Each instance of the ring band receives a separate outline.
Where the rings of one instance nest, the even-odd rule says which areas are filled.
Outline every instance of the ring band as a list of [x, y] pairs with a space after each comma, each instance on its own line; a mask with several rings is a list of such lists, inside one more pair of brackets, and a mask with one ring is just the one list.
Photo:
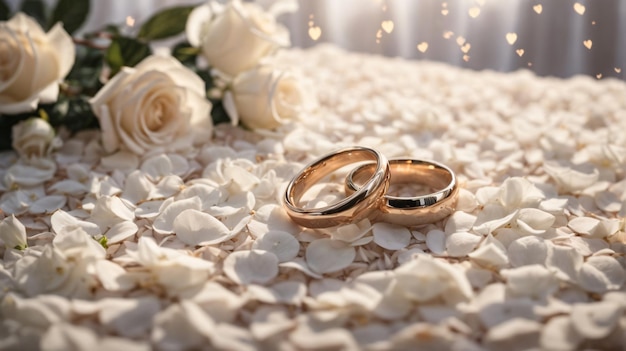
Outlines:
[[[458, 188], [456, 178], [452, 170], [446, 166], [436, 162], [408, 159], [393, 159], [389, 161], [391, 174], [390, 183], [395, 184], [408, 184], [415, 183], [425, 185], [439, 190], [429, 194], [412, 197], [399, 197], [385, 194], [384, 199], [379, 208], [379, 212], [375, 219], [380, 221], [411, 226], [435, 222], [448, 216], [454, 211], [458, 194]], [[373, 164], [369, 163], [360, 166], [351, 171], [346, 178], [345, 189], [347, 195], [352, 194], [360, 188], [364, 178], [372, 174]]]
[[[372, 214], [379, 206], [388, 188], [390, 175], [389, 164], [385, 156], [370, 148], [362, 147], [351, 147], [336, 151], [324, 156], [308, 165], [293, 178], [287, 187], [284, 199], [284, 206], [287, 213], [296, 224], [311, 228], [323, 228], [354, 223]], [[298, 207], [297, 204], [305, 193], [309, 189], [320, 180], [334, 171], [344, 166], [364, 161], [369, 161], [369, 173], [366, 180], [364, 176], [359, 178], [363, 180], [362, 185], [345, 198], [333, 204], [320, 208], [306, 209]]]

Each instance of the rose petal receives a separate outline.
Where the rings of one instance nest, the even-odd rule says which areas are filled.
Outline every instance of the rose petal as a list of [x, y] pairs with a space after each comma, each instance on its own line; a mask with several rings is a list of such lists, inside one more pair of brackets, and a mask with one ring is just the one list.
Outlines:
[[291, 234], [283, 231], [270, 231], [255, 241], [252, 246], [252, 249], [267, 251], [274, 253], [280, 262], [290, 261], [297, 256], [300, 249], [300, 244], [296, 238]]
[[139, 164], [139, 158], [134, 154], [130, 152], [121, 150], [111, 155], [103, 157], [101, 160], [101, 165], [109, 170], [115, 170], [115, 169], [129, 172], [138, 168]]
[[240, 232], [249, 221], [251, 217], [247, 216], [241, 217], [239, 222], [235, 224], [232, 230], [216, 218], [208, 214], [192, 209], [188, 209], [179, 214], [174, 221], [174, 230], [178, 238], [185, 243], [192, 246], [199, 245], [211, 245], [220, 243], [229, 240]]
[[183, 211], [190, 210], [200, 210], [201, 206], [201, 200], [197, 197], [192, 197], [192, 198], [176, 201], [170, 204], [162, 210], [160, 214], [156, 217], [153, 223], [153, 229], [157, 232], [163, 234], [171, 234], [176, 230], [175, 225], [176, 220]]
[[72, 216], [66, 212], [62, 210], [57, 210], [51, 217], [51, 226], [53, 231], [58, 234], [63, 232], [70, 228], [80, 227], [87, 233], [92, 236], [97, 236], [101, 234], [101, 231], [97, 224], [85, 221], [80, 220]]
[[372, 230], [375, 243], [384, 248], [390, 250], [398, 250], [404, 248], [409, 244], [411, 237], [411, 233], [406, 227], [392, 224], [384, 223], [376, 223], [372, 226]]
[[540, 335], [543, 326], [537, 322], [520, 318], [515, 318], [498, 325], [488, 331], [485, 337], [485, 345], [488, 349], [495, 350], [523, 350], [538, 349]]
[[507, 286], [512, 292], [518, 296], [529, 297], [535, 299], [543, 299], [557, 291], [559, 287], [559, 283], [554, 274], [542, 265], [533, 264], [515, 268], [502, 270], [501, 275], [507, 279]]
[[122, 221], [112, 226], [105, 234], [107, 238], [107, 243], [112, 244], [117, 243], [123, 241], [137, 233], [138, 229], [137, 225], [131, 221]]
[[446, 247], [446, 237], [444, 232], [440, 230], [432, 230], [427, 233], [426, 238], [426, 244], [428, 248], [433, 254], [437, 255], [441, 255], [445, 253]]
[[517, 267], [534, 264], [544, 264], [548, 254], [548, 248], [543, 239], [535, 236], [526, 236], [515, 240], [508, 246], [508, 254], [510, 262], [513, 267]]
[[461, 211], [457, 211], [450, 216], [446, 222], [445, 229], [446, 234], [449, 234], [459, 232], [465, 232], [470, 231], [476, 221], [476, 216]]
[[580, 234], [592, 235], [595, 231], [600, 222], [598, 219], [587, 217], [576, 217], [569, 221], [568, 225], [571, 229]]
[[247, 251], [235, 251], [228, 255], [224, 261], [223, 268], [225, 274], [232, 280], [240, 284], [248, 284], [255, 283], [264, 284], [274, 279], [278, 273], [278, 258], [271, 252], [255, 250]]
[[586, 262], [580, 268], [578, 280], [581, 287], [590, 292], [603, 293], [609, 290], [617, 290], [623, 285], [626, 279], [626, 273], [621, 265], [615, 258], [607, 256], [593, 256], [588, 258]]
[[158, 182], [161, 178], [172, 174], [173, 170], [172, 164], [169, 157], [163, 154], [158, 155], [154, 156], [147, 159], [142, 163], [140, 170], [148, 176], [150, 180], [154, 182]]
[[599, 302], [584, 304], [580, 303], [573, 306], [571, 314], [571, 319], [574, 329], [578, 332], [580, 336], [591, 339], [600, 339], [606, 337], [615, 329], [622, 314], [623, 310], [619, 304], [607, 301], [601, 301]]
[[588, 163], [576, 165], [565, 161], [548, 161], [544, 163], [544, 170], [562, 187], [567, 191], [572, 192], [577, 192], [583, 190], [592, 185], [598, 180], [599, 172], [592, 164]]
[[467, 255], [474, 250], [480, 241], [481, 237], [477, 235], [471, 233], [465, 232], [457, 232], [450, 235], [446, 238], [446, 250], [449, 256], [454, 257], [463, 257]]
[[81, 195], [87, 192], [88, 188], [83, 184], [77, 181], [69, 179], [65, 179], [54, 183], [47, 189], [51, 193], [57, 193], [66, 195], [77, 196]]
[[126, 179], [124, 185], [124, 189], [121, 196], [122, 197], [127, 200], [131, 203], [136, 204], [147, 199], [151, 191], [153, 191], [154, 186], [148, 179], [141, 171], [136, 170], [130, 173]]
[[314, 271], [318, 273], [328, 273], [338, 271], [347, 267], [352, 263], [356, 255], [355, 249], [351, 246], [341, 241], [326, 238], [316, 240], [310, 243], [306, 250], [306, 260], [309, 267]]
[[62, 323], [58, 323], [53, 325], [46, 331], [41, 340], [43, 346], [42, 350], [83, 350], [91, 348], [98, 343], [97, 336], [95, 332], [86, 327]]
[[549, 320], [542, 332], [540, 340], [540, 344], [543, 349], [556, 350], [575, 350], [584, 339], [580, 333], [574, 328], [571, 316], [555, 316]]
[[573, 282], [577, 281], [578, 274], [583, 262], [583, 257], [575, 248], [556, 245], [549, 245], [545, 265], [557, 274], [555, 275], [560, 279], [567, 281]]
[[296, 324], [295, 320], [291, 319], [283, 308], [274, 306], [264, 306], [257, 309], [254, 314], [253, 319], [250, 325], [250, 330], [251, 332], [257, 340], [265, 340], [286, 330], [293, 328]]
[[256, 299], [269, 304], [281, 304], [279, 303], [299, 305], [306, 295], [306, 287], [303, 283], [295, 281], [283, 281], [266, 288], [262, 286], [254, 285], [250, 285], [248, 288], [248, 293]]
[[492, 243], [482, 245], [477, 249], [469, 254], [468, 255], [472, 260], [481, 265], [488, 267], [494, 267], [498, 268], [503, 267], [509, 264], [509, 259], [505, 251], [499, 248], [496, 244]]
[[107, 260], [99, 260], [95, 266], [97, 276], [105, 289], [111, 291], [127, 291], [133, 288], [136, 283], [132, 276], [127, 274], [125, 270], [122, 267], [115, 263]]
[[176, 194], [180, 192], [184, 185], [183, 180], [178, 176], [174, 175], [170, 175], [162, 178], [151, 190], [148, 196], [147, 200], [163, 198], [167, 198]]
[[546, 229], [550, 228], [556, 219], [554, 215], [535, 208], [523, 208], [519, 210], [518, 216], [516, 221], [520, 228], [521, 229], [529, 234], [540, 234], [544, 233]]
[[117, 333], [125, 337], [138, 337], [144, 335], [152, 326], [152, 318], [161, 310], [161, 305], [158, 299], [154, 297], [141, 297], [143, 298], [126, 299], [117, 298], [105, 299], [100, 302], [102, 308], [99, 312], [98, 317], [99, 321], [108, 329]]

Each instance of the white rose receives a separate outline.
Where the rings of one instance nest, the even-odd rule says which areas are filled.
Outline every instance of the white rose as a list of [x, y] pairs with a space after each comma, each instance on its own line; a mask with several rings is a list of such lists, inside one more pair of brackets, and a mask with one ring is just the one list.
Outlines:
[[55, 131], [49, 123], [41, 118], [35, 117], [22, 121], [12, 127], [12, 148], [22, 157], [29, 158], [38, 158], [46, 156], [54, 149], [60, 147], [62, 143], [60, 139], [55, 137]]
[[290, 46], [289, 32], [285, 27], [277, 23], [274, 14], [264, 11], [259, 5], [252, 3], [242, 3], [237, 0], [233, 0], [223, 7], [214, 2], [198, 7], [189, 16], [186, 27], [187, 38], [192, 45], [202, 49], [202, 53], [211, 67], [229, 75], [234, 76], [257, 65], [262, 58], [270, 54], [278, 48]]
[[27, 247], [26, 233], [25, 226], [13, 215], [9, 216], [0, 221], [0, 238], [4, 243], [5, 247], [8, 249], [23, 249]]
[[0, 22], [0, 113], [17, 113], [35, 110], [39, 102], [49, 103], [57, 100], [59, 89], [58, 83], [68, 74], [74, 63], [75, 57], [75, 49], [72, 39], [59, 22], [46, 34], [36, 21], [23, 13], [18, 13], [10, 20], [6, 22]]
[[276, 70], [269, 66], [259, 66], [258, 68], [245, 72], [237, 76], [232, 84], [231, 91], [226, 93], [225, 100], [233, 100], [235, 108], [227, 108], [231, 105], [230, 101], [225, 101], [225, 105], [229, 114], [234, 121], [240, 120], [245, 126], [254, 129], [269, 129], [274, 128], [298, 117], [304, 103], [304, 93], [299, 81], [291, 74]]
[[212, 122], [210, 116], [211, 104], [205, 97], [205, 84], [200, 77], [172, 57], [164, 56], [150, 56], [133, 68], [125, 67], [106, 84], [91, 101], [92, 108], [99, 119], [105, 151], [112, 152], [121, 149], [126, 149], [136, 154], [142, 154], [157, 148], [168, 151], [186, 148], [193, 142], [198, 142], [210, 138], [212, 130]]

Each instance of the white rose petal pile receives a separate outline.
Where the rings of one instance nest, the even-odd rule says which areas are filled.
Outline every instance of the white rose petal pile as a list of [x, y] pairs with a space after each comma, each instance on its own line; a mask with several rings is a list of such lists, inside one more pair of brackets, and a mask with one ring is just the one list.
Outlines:
[[[22, 177], [11, 167], [18, 157], [11, 151], [0, 155], [2, 183], [0, 237], [1, 324], [0, 348], [59, 350], [101, 349], [148, 350], [212, 349], [225, 350], [316, 350], [385, 349], [440, 350], [607, 349], [626, 344], [626, 229], [626, 83], [582, 77], [565, 80], [536, 77], [527, 72], [508, 73], [474, 72], [435, 63], [415, 62], [349, 53], [323, 46], [306, 51], [283, 51], [274, 63], [308, 76], [319, 107], [295, 123], [256, 133], [228, 125], [216, 125], [213, 140], [179, 153], [147, 148], [141, 157], [124, 151], [108, 155], [95, 131], [71, 137], [51, 158], [56, 171], [47, 178]], [[338, 228], [311, 231], [291, 223], [280, 204], [288, 180], [306, 163], [327, 152], [352, 144], [374, 147], [387, 156], [433, 159], [449, 165], [457, 174], [462, 187], [456, 212], [441, 222], [414, 228], [364, 221]], [[316, 187], [315, 206], [343, 197], [341, 179]]]

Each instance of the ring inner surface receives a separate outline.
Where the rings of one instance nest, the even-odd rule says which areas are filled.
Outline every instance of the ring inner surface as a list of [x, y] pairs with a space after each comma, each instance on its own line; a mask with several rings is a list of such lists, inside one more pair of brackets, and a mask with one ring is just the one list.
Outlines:
[[[433, 188], [435, 192], [447, 188], [451, 183], [453, 179], [451, 173], [447, 170], [434, 164], [426, 162], [414, 160], [390, 160], [390, 168], [391, 176], [390, 181], [391, 185], [396, 184], [418, 184]], [[352, 178], [353, 184], [359, 188], [363, 186], [372, 175], [375, 170], [375, 164], [370, 163], [361, 166], [352, 173]]]
[[[292, 205], [296, 205], [310, 188], [328, 175], [344, 166], [365, 161], [376, 161], [368, 164], [370, 171], [359, 178], [362, 179], [361, 186], [367, 183], [373, 176], [378, 165], [378, 158], [375, 154], [367, 150], [349, 150], [327, 156], [306, 168], [298, 177], [294, 182], [289, 194]], [[343, 199], [336, 204], [338, 204], [346, 199]]]

